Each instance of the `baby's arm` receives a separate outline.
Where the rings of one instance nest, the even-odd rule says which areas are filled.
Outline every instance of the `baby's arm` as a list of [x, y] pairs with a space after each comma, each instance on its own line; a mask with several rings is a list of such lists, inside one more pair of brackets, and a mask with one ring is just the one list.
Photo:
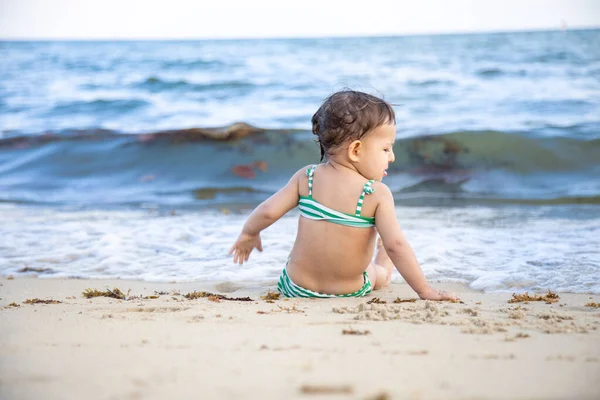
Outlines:
[[410, 286], [422, 299], [439, 300], [453, 300], [457, 297], [450, 293], [439, 291], [429, 286], [412, 249], [405, 237], [401, 229], [396, 216], [393, 196], [389, 188], [383, 184], [378, 184], [376, 188], [376, 192], [379, 202], [375, 214], [376, 228], [383, 242], [384, 248], [398, 271]]
[[248, 260], [250, 254], [255, 247], [262, 252], [260, 232], [275, 222], [292, 209], [297, 206], [299, 198], [299, 194], [298, 190], [300, 177], [305, 173], [305, 168], [295, 173], [289, 181], [283, 188], [259, 205], [251, 214], [245, 224], [236, 242], [229, 251], [229, 254], [234, 254], [233, 262], [241, 264]]

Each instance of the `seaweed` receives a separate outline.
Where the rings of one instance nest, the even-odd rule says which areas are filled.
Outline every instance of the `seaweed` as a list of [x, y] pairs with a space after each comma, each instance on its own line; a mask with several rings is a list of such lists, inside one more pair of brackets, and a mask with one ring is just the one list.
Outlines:
[[352, 329], [344, 329], [342, 332], [343, 335], [366, 335], [370, 334], [370, 331], [368, 330], [360, 331]]
[[13, 308], [20, 307], [20, 305], [14, 302], [10, 303], [7, 307], [8, 308]]
[[51, 299], [47, 300], [43, 300], [38, 298], [33, 298], [35, 299], [28, 299], [23, 302], [25, 304], [58, 304], [63, 303], [60, 301]]
[[199, 298], [207, 297], [211, 294], [206, 292], [200, 292], [194, 291], [184, 295], [184, 297], [190, 300], [198, 299]]
[[147, 296], [144, 296], [143, 299], [157, 299], [161, 296], [157, 295], [151, 295]]
[[213, 302], [217, 302], [217, 303], [221, 301], [219, 297], [215, 295], [212, 295], [207, 297], [208, 300]]
[[353, 394], [353, 388], [348, 385], [336, 386], [314, 385], [304, 385], [300, 387], [300, 392], [304, 394]]
[[548, 290], [548, 293], [543, 296], [539, 295], [530, 296], [527, 291], [523, 294], [513, 294], [512, 299], [508, 300], [508, 303], [528, 302], [531, 301], [545, 301], [547, 305], [556, 302], [558, 302], [560, 298], [558, 294], [553, 293], [552, 291]]
[[392, 302], [397, 304], [400, 303], [406, 303], [411, 302], [409, 303], [415, 302], [418, 300], [414, 298], [412, 299], [402, 299], [399, 297], [398, 297]]
[[272, 292], [269, 290], [265, 296], [261, 296], [261, 299], [268, 301], [279, 300], [280, 296], [280, 293], [276, 292]]
[[212, 293], [203, 291], [201, 292], [194, 291], [184, 295], [184, 297], [190, 300], [201, 298], [208, 298], [212, 301], [222, 300], [235, 301], [254, 301], [249, 297], [244, 297], [234, 298], [219, 294]]
[[371, 397], [366, 400], [391, 400], [391, 398], [392, 398], [390, 394], [386, 392], [382, 392], [372, 397]]
[[368, 301], [367, 300], [367, 304], [385, 304], [388, 302], [380, 299], [376, 297], [372, 299]]
[[600, 308], [600, 303], [590, 302], [584, 305], [587, 307], [598, 308]]
[[39, 268], [29, 267], [25, 267], [17, 271], [19, 273], [27, 273], [31, 272], [38, 273], [50, 273], [55, 272], [50, 268]]
[[[104, 291], [100, 291], [96, 289], [92, 289], [88, 288], [82, 294], [85, 298], [102, 297], [106, 297], [113, 298], [121, 300], [127, 300], [127, 296], [119, 289], [115, 287], [112, 291], [108, 289]], [[129, 290], [128, 293], [129, 295]]]

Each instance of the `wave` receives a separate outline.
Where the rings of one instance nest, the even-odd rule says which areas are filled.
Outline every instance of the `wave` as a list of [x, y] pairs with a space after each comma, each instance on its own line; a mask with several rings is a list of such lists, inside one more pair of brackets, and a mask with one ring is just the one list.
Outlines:
[[457, 84], [454, 81], [445, 79], [430, 79], [426, 80], [410, 80], [406, 83], [410, 86], [419, 87], [442, 86], [454, 86]]
[[150, 77], [141, 82], [133, 84], [134, 87], [147, 90], [152, 92], [173, 91], [199, 92], [210, 91], [251, 89], [255, 87], [255, 85], [251, 83], [243, 81], [228, 81], [205, 84], [192, 83], [185, 80], [166, 80], [155, 77]]
[[484, 68], [476, 71], [476, 74], [484, 78], [494, 78], [504, 76], [526, 76], [526, 71], [522, 69], [515, 71], [508, 71], [498, 68]]
[[564, 51], [557, 51], [553, 52], [544, 54], [531, 57], [529, 61], [536, 63], [555, 63], [567, 61], [578, 62], [582, 61], [580, 57], [576, 54], [572, 52]]
[[136, 99], [99, 99], [91, 101], [77, 101], [58, 104], [51, 109], [47, 114], [53, 116], [58, 114], [61, 115], [87, 114], [104, 116], [111, 115], [120, 115], [126, 112], [134, 111], [151, 105], [150, 103], [144, 100]]
[[574, 113], [584, 114], [594, 112], [595, 106], [591, 101], [572, 99], [548, 99], [544, 100], [524, 100], [511, 102], [511, 109], [518, 110], [525, 110], [540, 115], [550, 115]]
[[500, 169], [518, 173], [551, 172], [581, 170], [599, 166], [600, 139], [588, 140], [560, 137], [541, 138], [495, 131], [456, 132], [439, 135], [422, 136], [399, 141], [395, 146], [396, 162], [391, 166], [392, 170], [400, 171], [408, 167], [419, 171], [442, 172], [447, 171]]
[[216, 60], [196, 60], [188, 61], [179, 60], [175, 61], [165, 61], [161, 63], [161, 67], [168, 69], [179, 69], [179, 68], [188, 70], [191, 68], [197, 68], [201, 69], [208, 68], [225, 67], [223, 66], [232, 65]]
[[[0, 201], [67, 203], [133, 203], [150, 202], [174, 204], [218, 204], [230, 202], [256, 202], [277, 190], [301, 167], [319, 162], [319, 152], [311, 133], [305, 130], [264, 129], [243, 123], [237, 123], [225, 127], [184, 129], [152, 132], [144, 134], [126, 134], [104, 129], [72, 130], [0, 139]], [[397, 199], [409, 203], [415, 199], [429, 199], [433, 202], [448, 201], [534, 205], [599, 204], [600, 188], [596, 178], [600, 172], [600, 139], [556, 137], [538, 137], [525, 132], [463, 131], [398, 139], [394, 147], [396, 161], [389, 166], [386, 182], [394, 192]]]

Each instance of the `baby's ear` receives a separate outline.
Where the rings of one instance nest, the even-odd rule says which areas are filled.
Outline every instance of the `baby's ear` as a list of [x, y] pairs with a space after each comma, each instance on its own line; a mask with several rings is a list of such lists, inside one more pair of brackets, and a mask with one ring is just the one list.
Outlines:
[[359, 157], [362, 150], [362, 144], [360, 140], [356, 140], [352, 142], [351, 142], [348, 148], [348, 156], [350, 160], [354, 162], [358, 162], [359, 161]]

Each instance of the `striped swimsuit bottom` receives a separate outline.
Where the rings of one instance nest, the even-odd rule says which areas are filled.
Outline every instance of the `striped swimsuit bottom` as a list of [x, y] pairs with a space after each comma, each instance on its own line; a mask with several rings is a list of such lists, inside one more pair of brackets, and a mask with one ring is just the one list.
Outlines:
[[285, 297], [321, 298], [335, 298], [358, 297], [363, 297], [370, 293], [374, 289], [366, 271], [363, 272], [364, 280], [364, 284], [362, 288], [355, 292], [347, 294], [325, 294], [306, 289], [292, 282], [287, 273], [287, 269], [285, 267], [279, 279], [278, 286], [279, 292]]

